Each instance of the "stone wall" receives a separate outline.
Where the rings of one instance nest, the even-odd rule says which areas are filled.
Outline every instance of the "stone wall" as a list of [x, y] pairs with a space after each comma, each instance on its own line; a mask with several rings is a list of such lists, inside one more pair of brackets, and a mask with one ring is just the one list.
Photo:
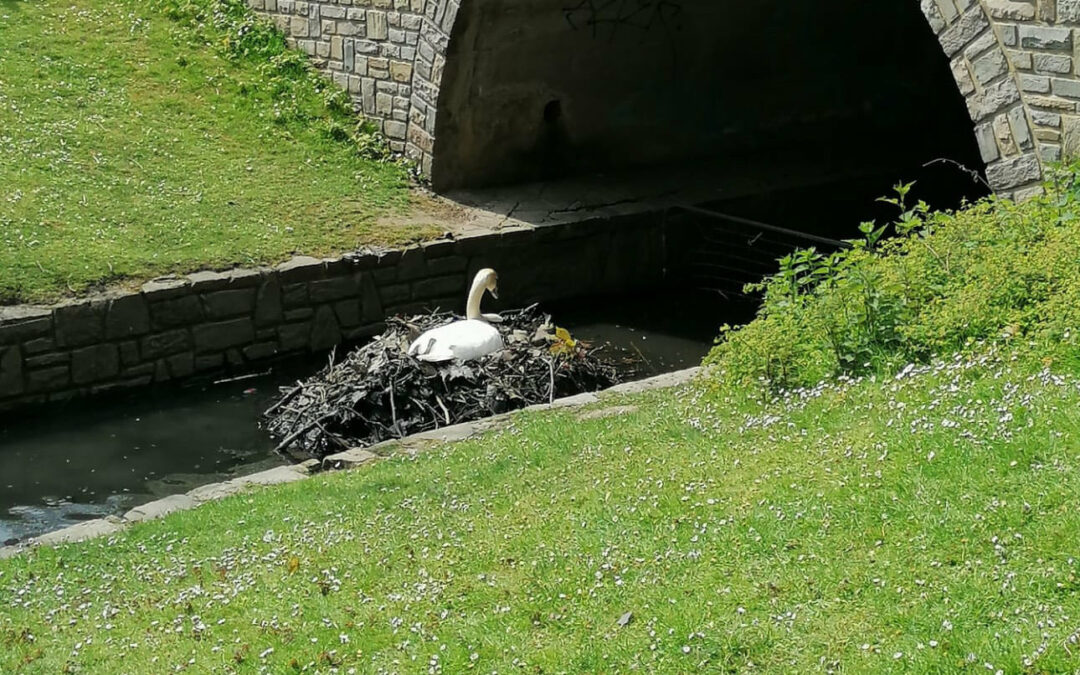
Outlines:
[[254, 10], [272, 19], [289, 37], [292, 43], [311, 57], [318, 68], [351, 93], [357, 109], [379, 125], [393, 151], [405, 154], [417, 162], [425, 175], [430, 175], [435, 127], [435, 111], [450, 27], [455, 23], [457, 0], [247, 0]]
[[[468, 282], [477, 269], [491, 265], [499, 272], [501, 303], [512, 306], [595, 292], [613, 291], [659, 280], [664, 272], [663, 226], [656, 217], [638, 216], [608, 221], [516, 230], [429, 243], [380, 255], [364, 253], [330, 259], [296, 258], [274, 268], [205, 272], [150, 281], [135, 293], [105, 295], [52, 306], [20, 306], [0, 308], [0, 410], [203, 375], [239, 371], [282, 356], [322, 350], [378, 332], [386, 316], [436, 308], [463, 311]], [[486, 299], [485, 308], [500, 309], [500, 303]]]
[[1080, 99], [1080, 83], [1073, 59], [1073, 25], [1080, 25], [1080, 16], [1068, 10], [1070, 5], [1080, 6], [1072, 0], [921, 0], [922, 7], [950, 62], [957, 85], [966, 98], [981, 153], [987, 165], [987, 178], [996, 191], [1022, 198], [1038, 191], [1044, 163], [1062, 159], [1063, 130]]
[[[1031, 125], [1037, 157], [1045, 163], [1080, 157], [1080, 67], [1076, 51], [1080, 46], [1080, 2], [1074, 0], [988, 0], [987, 7], [1011, 68], [1015, 71], [1024, 108]], [[1010, 139], [999, 114], [991, 120], [984, 120], [976, 130], [991, 156], [995, 152], [988, 139], [992, 136], [998, 152], [1006, 157], [1015, 145], [1027, 145], [1023, 133]], [[1022, 114], [1010, 108], [1010, 121], [1020, 122]], [[974, 64], [970, 64], [969, 71], [975, 80], [981, 75]]]

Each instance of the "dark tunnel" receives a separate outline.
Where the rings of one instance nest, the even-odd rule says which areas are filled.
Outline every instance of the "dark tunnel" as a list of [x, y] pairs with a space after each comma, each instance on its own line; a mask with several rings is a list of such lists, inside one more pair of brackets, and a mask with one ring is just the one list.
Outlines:
[[915, 0], [839, 0], [828, 3], [798, 3], [782, 0], [475, 0], [462, 3], [449, 47], [439, 100], [432, 181], [437, 189], [470, 188], [624, 171], [695, 168], [721, 176], [746, 171], [766, 176], [779, 168], [803, 173], [809, 181], [835, 175], [887, 176], [889, 180], [917, 178], [931, 170], [947, 173], [957, 185], [938, 188], [947, 203], [984, 190], [953, 166], [924, 169], [925, 163], [944, 158], [981, 172], [983, 167], [965, 104], [952, 78], [949, 65]]

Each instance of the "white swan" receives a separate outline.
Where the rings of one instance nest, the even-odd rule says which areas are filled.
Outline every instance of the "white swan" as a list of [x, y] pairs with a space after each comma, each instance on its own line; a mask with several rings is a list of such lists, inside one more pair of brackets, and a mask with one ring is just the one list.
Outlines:
[[468, 296], [465, 320], [460, 320], [426, 331], [409, 346], [408, 353], [423, 361], [438, 362], [453, 360], [471, 360], [502, 350], [504, 345], [500, 332], [488, 322], [501, 320], [500, 316], [492, 314], [480, 314], [480, 303], [486, 289], [497, 299], [497, 276], [494, 270], [486, 268], [479, 271], [474, 279]]

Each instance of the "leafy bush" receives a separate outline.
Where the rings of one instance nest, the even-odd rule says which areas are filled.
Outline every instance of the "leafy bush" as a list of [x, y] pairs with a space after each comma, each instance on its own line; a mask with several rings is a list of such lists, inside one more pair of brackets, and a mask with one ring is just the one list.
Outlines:
[[[831, 376], [888, 373], [902, 365], [968, 349], [975, 343], [1007, 342], [1035, 356], [1080, 363], [1077, 335], [1080, 325], [1080, 166], [1058, 171], [1045, 186], [1045, 194], [1021, 204], [991, 196], [956, 212], [932, 212], [924, 202], [909, 207], [904, 202], [911, 185], [896, 186], [897, 197], [886, 200], [900, 207], [901, 217], [889, 226], [860, 225], [862, 237], [843, 250], [827, 253], [805, 248], [780, 260], [780, 271], [747, 289], [764, 293], [757, 319], [742, 328], [726, 326], [705, 364], [715, 366], [723, 380], [740, 387], [754, 381], [775, 388], [809, 386]], [[890, 228], [896, 236], [884, 238]]]
[[[347, 93], [318, 74], [303, 53], [289, 47], [283, 34], [271, 23], [255, 15], [242, 0], [154, 0], [162, 12], [217, 48], [223, 55], [232, 60], [243, 60], [257, 64], [263, 80], [263, 91], [273, 103], [271, 113], [275, 122], [287, 127], [291, 125], [313, 125], [332, 141], [352, 144], [361, 156], [371, 159], [386, 160], [392, 157], [384, 139], [369, 121], [359, 118]], [[245, 86], [256, 88], [260, 85], [246, 81]]]

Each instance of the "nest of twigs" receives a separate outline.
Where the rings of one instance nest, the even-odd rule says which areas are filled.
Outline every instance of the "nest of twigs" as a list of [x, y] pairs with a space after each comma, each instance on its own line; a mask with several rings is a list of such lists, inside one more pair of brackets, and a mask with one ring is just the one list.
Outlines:
[[600, 350], [574, 340], [535, 307], [504, 313], [502, 323], [495, 324], [503, 337], [506, 349], [479, 360], [435, 364], [422, 362], [407, 354], [408, 345], [422, 332], [458, 318], [448, 313], [389, 319], [385, 332], [336, 363], [332, 354], [328, 367], [293, 387], [282, 387], [280, 400], [264, 413], [264, 424], [279, 442], [278, 449], [294, 456], [319, 458], [351, 447], [365, 447], [386, 440], [480, 418], [582, 392], [600, 389], [618, 383], [618, 372], [613, 363], [601, 357]]

